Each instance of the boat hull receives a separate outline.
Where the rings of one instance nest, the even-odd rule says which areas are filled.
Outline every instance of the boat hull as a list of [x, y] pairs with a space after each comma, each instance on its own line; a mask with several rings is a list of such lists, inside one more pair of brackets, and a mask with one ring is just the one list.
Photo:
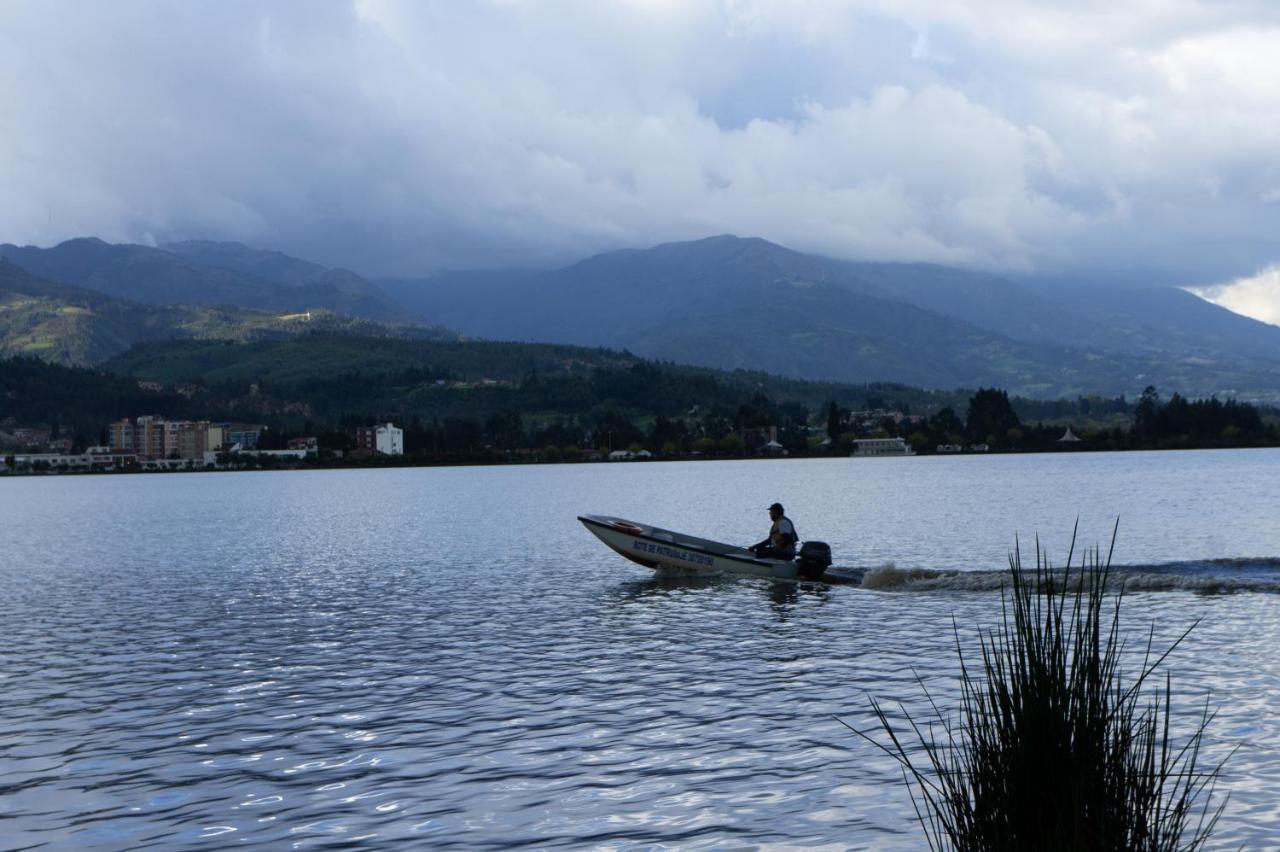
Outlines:
[[584, 515], [578, 517], [584, 526], [612, 550], [634, 562], [657, 571], [712, 576], [732, 574], [794, 580], [799, 572], [797, 562], [758, 558], [748, 551], [735, 546], [694, 537], [609, 516]]

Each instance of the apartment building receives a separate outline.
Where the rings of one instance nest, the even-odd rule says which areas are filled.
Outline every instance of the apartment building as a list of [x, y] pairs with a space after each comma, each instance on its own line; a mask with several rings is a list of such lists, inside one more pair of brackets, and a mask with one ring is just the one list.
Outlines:
[[[222, 450], [227, 442], [229, 424], [212, 424], [206, 421], [167, 420], [159, 416], [140, 416], [133, 420], [127, 418], [108, 424], [108, 447], [111, 452], [135, 454], [139, 459], [184, 459], [202, 461], [206, 452]], [[253, 437], [255, 445], [257, 434], [255, 430]]]
[[180, 457], [193, 458], [189, 455], [183, 456], [180, 450], [179, 444], [181, 436], [186, 436], [190, 444], [190, 435], [194, 430], [195, 424], [190, 421], [170, 420], [163, 423], [164, 444], [161, 458], [173, 458]]
[[165, 422], [163, 418], [158, 416], [140, 416], [135, 419], [134, 430], [134, 451], [139, 457], [148, 458], [165, 458]]
[[369, 427], [358, 427], [355, 431], [356, 452], [369, 455], [375, 454], [390, 455], [402, 455], [404, 451], [403, 436], [403, 430], [388, 422]]
[[110, 451], [117, 453], [134, 453], [134, 424], [130, 419], [126, 418], [109, 424], [108, 429], [108, 447]]

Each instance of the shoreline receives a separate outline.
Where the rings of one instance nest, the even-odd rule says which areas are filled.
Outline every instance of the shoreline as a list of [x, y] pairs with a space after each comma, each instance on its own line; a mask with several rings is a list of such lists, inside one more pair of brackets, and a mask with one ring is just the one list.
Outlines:
[[406, 456], [387, 456], [356, 461], [342, 460], [310, 460], [306, 462], [230, 465], [205, 465], [150, 467], [139, 465], [117, 468], [50, 467], [46, 469], [3, 469], [4, 456], [0, 456], [0, 479], [10, 477], [127, 475], [347, 470], [374, 470], [410, 468], [534, 466], [555, 465], [616, 465], [685, 462], [746, 461], [788, 461], [830, 459], [844, 459], [864, 461], [888, 461], [929, 458], [982, 458], [1016, 456], [1207, 451], [1231, 451], [1280, 449], [1280, 445], [1121, 448], [1073, 446], [1069, 448], [950, 453], [927, 452], [896, 456], [863, 456], [839, 454], [773, 455], [684, 455], [612, 460], [605, 458], [588, 459], [492, 458], [422, 459]]

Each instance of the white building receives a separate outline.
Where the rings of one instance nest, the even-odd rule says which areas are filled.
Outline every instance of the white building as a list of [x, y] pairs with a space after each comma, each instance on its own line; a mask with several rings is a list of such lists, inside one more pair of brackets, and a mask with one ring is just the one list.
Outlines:
[[855, 449], [851, 455], [857, 457], [892, 456], [907, 456], [914, 455], [912, 448], [906, 444], [903, 438], [899, 437], [888, 438], [858, 439], [854, 441]]
[[403, 430], [389, 422], [377, 425], [375, 433], [375, 449], [377, 453], [385, 455], [404, 455]]
[[404, 451], [403, 436], [403, 430], [394, 426], [391, 421], [373, 426], [356, 427], [355, 432], [355, 448], [358, 453], [364, 455], [403, 455]]

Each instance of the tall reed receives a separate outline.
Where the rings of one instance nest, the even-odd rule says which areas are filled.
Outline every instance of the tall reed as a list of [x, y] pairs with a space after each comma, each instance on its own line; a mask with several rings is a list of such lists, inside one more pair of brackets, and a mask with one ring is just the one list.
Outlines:
[[884, 707], [872, 698], [872, 708], [888, 743], [859, 731], [900, 763], [931, 850], [1194, 850], [1204, 847], [1226, 804], [1211, 807], [1222, 763], [1202, 771], [1199, 748], [1212, 717], [1207, 700], [1194, 732], [1178, 747], [1170, 736], [1171, 693], [1167, 672], [1162, 687], [1154, 673], [1194, 627], [1194, 623], [1162, 653], [1155, 654], [1153, 624], [1136, 676], [1127, 681], [1120, 667], [1125, 644], [1120, 634], [1121, 588], [1109, 592], [1111, 552], [1104, 559], [1097, 548], [1086, 554], [1078, 569], [1053, 570], [1037, 539], [1034, 574], [1023, 568], [1020, 545], [1010, 556], [1011, 584], [1004, 596], [1002, 625], [979, 635], [980, 666], [972, 668], [953, 624], [961, 671], [959, 721], [943, 716], [926, 688], [941, 729], [905, 718], [919, 749], [909, 750]]

